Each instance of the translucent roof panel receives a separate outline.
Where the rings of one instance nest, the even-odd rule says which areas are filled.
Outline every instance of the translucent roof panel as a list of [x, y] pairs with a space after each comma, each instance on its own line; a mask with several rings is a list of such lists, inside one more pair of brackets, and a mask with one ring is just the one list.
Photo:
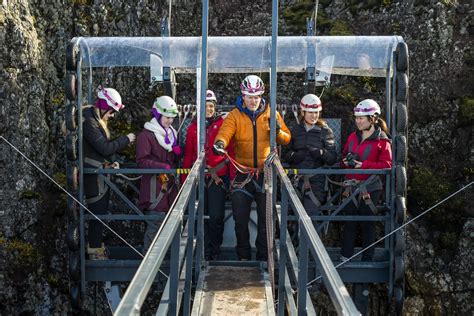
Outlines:
[[[302, 72], [308, 67], [314, 67], [327, 73], [347, 75], [384, 77], [389, 69], [391, 54], [399, 42], [404, 40], [399, 36], [304, 36], [294, 37], [288, 36], [279, 36], [277, 43], [277, 72]], [[200, 67], [201, 37], [90, 37], [77, 39], [80, 47], [83, 67], [150, 67], [150, 61], [158, 58], [162, 60], [164, 66], [174, 67], [177, 73], [194, 72]], [[208, 72], [213, 73], [240, 73], [269, 71], [271, 64], [271, 36], [265, 37], [208, 37]]]

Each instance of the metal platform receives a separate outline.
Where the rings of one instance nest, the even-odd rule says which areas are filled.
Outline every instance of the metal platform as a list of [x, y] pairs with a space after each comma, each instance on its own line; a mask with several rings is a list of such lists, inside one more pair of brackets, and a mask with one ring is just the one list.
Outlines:
[[268, 274], [264, 271], [257, 267], [219, 266], [210, 266], [201, 275], [196, 292], [192, 313], [194, 315], [275, 315], [273, 304], [273, 298], [271, 294], [271, 287], [268, 281]]

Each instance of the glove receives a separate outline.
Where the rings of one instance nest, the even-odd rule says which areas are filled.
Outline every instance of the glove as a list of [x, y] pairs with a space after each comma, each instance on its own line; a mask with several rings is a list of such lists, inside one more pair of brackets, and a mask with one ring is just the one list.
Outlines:
[[309, 150], [311, 155], [314, 159], [318, 159], [322, 157], [323, 153], [323, 150], [318, 148], [310, 148]]
[[181, 150], [180, 146], [176, 145], [178, 146], [174, 146], [172, 149], [173, 153], [178, 156], [182, 155], [181, 154]]
[[172, 167], [168, 164], [165, 164], [163, 168], [163, 169], [170, 170], [171, 168]]
[[219, 140], [215, 142], [212, 149], [214, 154], [221, 156], [225, 155], [224, 142], [220, 140]]
[[303, 161], [307, 155], [307, 151], [303, 150], [299, 150], [301, 151], [293, 152], [290, 154], [290, 158], [293, 163], [297, 164]]

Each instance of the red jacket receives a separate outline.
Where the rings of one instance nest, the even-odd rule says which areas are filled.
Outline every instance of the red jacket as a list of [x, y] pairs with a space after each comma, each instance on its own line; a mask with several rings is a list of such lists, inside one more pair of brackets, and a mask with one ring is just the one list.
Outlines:
[[[379, 128], [376, 128], [373, 134], [363, 141], [361, 143], [361, 132], [357, 131], [350, 134], [344, 147], [342, 158], [343, 158], [350, 152], [357, 155], [358, 159], [355, 159], [362, 162], [362, 165], [360, 169], [380, 169], [391, 168], [392, 164], [392, 159], [391, 142], [387, 135]], [[371, 175], [363, 174], [348, 174], [345, 178], [350, 179], [364, 180], [368, 179]]]
[[[223, 120], [222, 116], [217, 116], [215, 119], [210, 121], [206, 129], [206, 142], [204, 146], [206, 153], [206, 162], [209, 169], [217, 166], [227, 159], [225, 156], [221, 156], [214, 154], [212, 148], [216, 136], [224, 120]], [[185, 145], [183, 163], [183, 168], [191, 168], [197, 157], [198, 152], [197, 141], [198, 137], [197, 132], [197, 122], [195, 119], [188, 128]], [[215, 173], [220, 177], [228, 174], [232, 180], [235, 175], [235, 168], [228, 162], [220, 169]], [[234, 158], [234, 151], [232, 143], [227, 149], [230, 156]], [[186, 179], [187, 175], [182, 175], [182, 183]]]
[[[139, 168], [152, 169], [157, 169], [176, 168], [177, 157], [173, 152], [169, 152], [160, 145], [156, 139], [154, 133], [145, 129], [137, 136], [136, 155], [136, 160]], [[168, 183], [168, 189], [166, 193], [158, 204], [153, 210], [160, 212], [168, 212], [177, 194], [177, 186], [173, 175], [167, 174], [170, 180]], [[143, 210], [149, 208], [151, 203], [150, 201], [151, 177], [157, 177], [157, 175], [147, 174], [143, 174], [141, 180], [138, 207]], [[156, 181], [156, 189], [155, 191], [157, 195], [160, 193], [162, 185], [160, 181]]]

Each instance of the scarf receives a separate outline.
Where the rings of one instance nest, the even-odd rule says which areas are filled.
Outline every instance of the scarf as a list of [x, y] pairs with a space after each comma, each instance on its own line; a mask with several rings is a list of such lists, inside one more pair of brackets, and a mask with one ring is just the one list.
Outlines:
[[176, 131], [173, 127], [167, 128], [162, 127], [155, 118], [145, 123], [144, 128], [154, 133], [155, 137], [160, 145], [166, 150], [171, 153], [173, 146], [175, 146], [177, 142]]

